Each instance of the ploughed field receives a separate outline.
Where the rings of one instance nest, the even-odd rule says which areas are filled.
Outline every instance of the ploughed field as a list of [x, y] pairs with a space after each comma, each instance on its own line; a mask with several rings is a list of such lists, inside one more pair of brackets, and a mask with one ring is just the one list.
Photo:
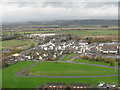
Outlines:
[[54, 62], [41, 62], [35, 66], [31, 68], [27, 71], [23, 73], [24, 75], [37, 76], [92, 76], [103, 75], [107, 75], [118, 74], [118, 71], [114, 69], [110, 68], [97, 66], [89, 65], [78, 64], [70, 63]]

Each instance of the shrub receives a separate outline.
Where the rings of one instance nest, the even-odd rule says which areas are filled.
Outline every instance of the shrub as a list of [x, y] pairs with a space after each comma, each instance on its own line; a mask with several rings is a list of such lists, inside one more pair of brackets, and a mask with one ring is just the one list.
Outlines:
[[115, 66], [115, 61], [116, 60], [112, 59], [110, 60], [109, 61], [109, 62], [111, 66]]
[[100, 62], [101, 61], [104, 59], [100, 56], [97, 56], [95, 59], [95, 60]]
[[84, 55], [80, 58], [88, 60], [90, 58], [86, 55]]
[[102, 60], [106, 63], [109, 63], [109, 60], [112, 58], [105, 58]]

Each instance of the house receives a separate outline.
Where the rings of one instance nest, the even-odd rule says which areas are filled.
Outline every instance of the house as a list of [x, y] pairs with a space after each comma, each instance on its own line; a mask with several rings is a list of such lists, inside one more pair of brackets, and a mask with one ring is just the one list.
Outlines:
[[61, 90], [65, 90], [67, 87], [66, 88], [66, 83], [46, 83], [45, 89], [46, 88], [48, 90], [57, 90], [57, 89]]
[[44, 90], [44, 85], [38, 85], [36, 88], [36, 90]]
[[14, 50], [12, 49], [3, 49], [1, 52], [1, 53], [12, 52]]
[[79, 89], [77, 90], [82, 89], [91, 88], [90, 84], [86, 84], [76, 83], [71, 83], [70, 86], [70, 90], [72, 90]]
[[41, 56], [39, 56], [39, 60], [42, 60], [44, 58]]
[[90, 47], [89, 50], [90, 53], [97, 53], [97, 51], [98, 51], [96, 47], [94, 46], [95, 47]]
[[100, 51], [100, 53], [102, 53], [106, 54], [104, 53], [109, 54], [107, 53], [114, 54], [118, 54], [118, 45], [114, 44], [104, 44]]
[[115, 90], [113, 89], [117, 86], [114, 84], [110, 84], [102, 83], [98, 83], [98, 88], [113, 88], [110, 90]]

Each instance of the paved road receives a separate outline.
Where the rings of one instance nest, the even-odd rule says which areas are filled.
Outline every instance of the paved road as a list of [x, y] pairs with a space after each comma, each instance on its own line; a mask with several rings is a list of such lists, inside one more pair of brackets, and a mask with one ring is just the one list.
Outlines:
[[[34, 76], [26, 76], [22, 74], [24, 72], [36, 65], [40, 63], [41, 62], [37, 62], [29, 66], [23, 70], [17, 73], [16, 72], [16, 76], [29, 77], [42, 77], [55, 78], [72, 78], [85, 77], [103, 77], [116, 76], [120, 76], [120, 74], [108, 75], [104, 75], [90, 76], [36, 76], [38, 75]], [[75, 62], [67, 61], [57, 61], [59, 62], [68, 63], [81, 64], [87, 65], [98, 66], [102, 67], [111, 68], [117, 69], [119, 68], [107, 66], [103, 65], [94, 64], [84, 63]], [[55, 61], [47, 61], [50, 62], [57, 62]], [[119, 69], [119, 70], [120, 70], [120, 69]]]
[[69, 54], [65, 54], [61, 56], [57, 61], [61, 61], [62, 59], [68, 55]]
[[73, 57], [71, 57], [73, 58], [68, 61], [72, 61], [80, 56], [77, 55]]
[[[27, 76], [21, 75], [19, 76], [26, 77], [41, 77], [54, 78], [73, 78], [86, 77], [107, 77], [116, 76], [120, 76], [120, 73], [119, 75], [115, 74], [116, 75], [103, 75], [91, 76]], [[17, 76], [18, 76], [18, 75], [17, 74]]]
[[29, 66], [23, 70], [17, 73], [16, 72], [16, 76], [24, 76], [22, 73], [26, 71], [36, 65], [40, 63], [41, 62], [37, 62]]

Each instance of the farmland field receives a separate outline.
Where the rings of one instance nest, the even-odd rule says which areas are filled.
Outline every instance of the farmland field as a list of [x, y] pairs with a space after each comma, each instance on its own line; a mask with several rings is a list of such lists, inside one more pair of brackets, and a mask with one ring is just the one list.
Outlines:
[[[57, 31], [33, 31], [19, 32], [15, 32], [20, 34], [29, 33], [64, 33], [74, 35], [117, 35], [118, 33], [118, 31], [116, 30], [69, 30], [59, 31], [55, 30]], [[10, 34], [10, 32], [3, 32], [6, 34]]]
[[[19, 32], [14, 32], [19, 34], [30, 33], [51, 33], [55, 31], [23, 31]], [[10, 32], [3, 32], [4, 34], [8, 34], [8, 35], [12, 33]]]
[[[75, 82], [73, 83], [89, 83], [93, 86], [97, 86], [98, 82], [99, 82], [114, 83], [112, 82], [118, 83], [118, 78], [117, 76], [105, 77], [94, 77], [90, 78], [92, 77], [82, 78], [53, 78], [55, 79], [51, 78], [47, 78], [35, 77], [24, 77], [16, 76], [15, 74], [20, 71], [32, 64], [35, 62], [30, 61], [32, 62], [28, 62], [22, 61], [24, 62], [19, 62], [15, 64], [10, 66], [3, 69], [3, 79], [2, 84], [3, 88], [36, 88], [37, 85], [41, 84], [45, 85], [48, 82], [64, 82], [68, 84]], [[42, 68], [44, 68], [43, 66]]]
[[5, 40], [7, 41], [2, 41], [2, 47], [13, 47], [17, 46], [24, 45], [32, 44], [32, 41], [28, 40]]
[[68, 31], [59, 31], [59, 33], [64, 33], [74, 35], [117, 35], [118, 33], [118, 31], [116, 30], [70, 30]]

